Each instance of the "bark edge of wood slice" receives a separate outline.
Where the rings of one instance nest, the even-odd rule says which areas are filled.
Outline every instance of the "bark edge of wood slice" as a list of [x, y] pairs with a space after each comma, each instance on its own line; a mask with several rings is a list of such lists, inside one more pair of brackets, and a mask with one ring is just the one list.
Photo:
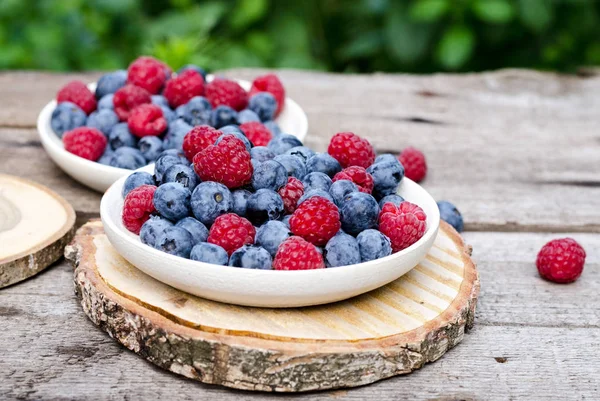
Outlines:
[[63, 254], [64, 248], [74, 236], [76, 215], [71, 205], [63, 198], [48, 188], [35, 182], [15, 176], [0, 174], [0, 245], [0, 288], [14, 284], [33, 276], [37, 274], [58, 260]]
[[[65, 257], [73, 263], [75, 289], [85, 314], [98, 326], [126, 347], [159, 367], [198, 381], [244, 390], [287, 392], [297, 392], [359, 386], [397, 375], [406, 374], [436, 360], [462, 340], [466, 331], [472, 328], [479, 289], [478, 272], [470, 257], [471, 250], [450, 226], [442, 221], [434, 254], [408, 274], [382, 288], [345, 301], [307, 308], [273, 309], [234, 306], [202, 299], [182, 292], [157, 281], [138, 270], [117, 254], [108, 241], [99, 220], [92, 220], [79, 229], [74, 240], [65, 250]], [[463, 262], [461, 282], [454, 282], [458, 266], [441, 260], [443, 252]], [[435, 294], [448, 301], [448, 307], [434, 314], [436, 302], [443, 302], [430, 294]], [[436, 279], [447, 286], [420, 292], [419, 288], [434, 287]], [[450, 298], [451, 288], [456, 287], [455, 296]], [[435, 270], [436, 262], [444, 272]]]

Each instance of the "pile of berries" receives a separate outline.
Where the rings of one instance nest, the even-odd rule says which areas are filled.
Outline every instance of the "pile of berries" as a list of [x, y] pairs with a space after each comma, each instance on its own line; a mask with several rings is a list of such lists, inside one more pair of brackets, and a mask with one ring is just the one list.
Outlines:
[[136, 169], [155, 161], [163, 151], [173, 149], [181, 151], [184, 137], [194, 126], [207, 125], [218, 129], [223, 133], [246, 136], [257, 145], [265, 145], [281, 131], [274, 120], [284, 106], [285, 90], [276, 75], [268, 74], [255, 78], [248, 93], [237, 82], [218, 77], [207, 83], [206, 73], [202, 68], [189, 64], [174, 74], [166, 64], [152, 57], [142, 56], [132, 62], [127, 71], [121, 70], [106, 74], [99, 79], [94, 94], [83, 82], [73, 81], [64, 86], [57, 94], [57, 106], [51, 115], [51, 127], [62, 140], [66, 150], [86, 159], [119, 168]]
[[258, 123], [248, 123], [241, 126], [241, 132], [224, 132], [208, 125], [197, 125], [184, 136], [181, 151], [173, 149], [162, 152], [156, 160], [154, 174], [135, 172], [126, 179], [123, 189], [124, 203], [122, 218], [127, 229], [139, 235], [142, 242], [167, 253], [208, 263], [255, 269], [302, 270], [351, 265], [384, 257], [411, 246], [423, 236], [426, 230], [426, 214], [418, 205], [405, 201], [396, 191], [406, 172], [397, 157], [391, 154], [376, 155], [369, 141], [350, 132], [339, 133], [333, 136], [326, 153], [317, 153], [302, 144], [296, 137], [281, 132], [269, 139]]

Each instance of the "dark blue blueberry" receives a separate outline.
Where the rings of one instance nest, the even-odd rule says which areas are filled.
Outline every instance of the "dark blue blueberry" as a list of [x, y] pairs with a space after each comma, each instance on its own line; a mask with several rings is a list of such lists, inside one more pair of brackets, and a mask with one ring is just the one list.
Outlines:
[[381, 154], [377, 156], [373, 164], [375, 164], [386, 161], [389, 162], [398, 161], [398, 160], [393, 154], [387, 153], [385, 154]]
[[134, 172], [128, 176], [125, 181], [122, 190], [122, 195], [124, 199], [130, 191], [142, 185], [155, 185], [154, 179], [152, 175], [148, 173], [144, 172]]
[[233, 205], [232, 209], [233, 213], [234, 213], [240, 216], [245, 216], [247, 207], [247, 201], [251, 194], [248, 190], [239, 189], [232, 192], [233, 201]]
[[288, 238], [292, 236], [292, 234], [288, 225], [281, 221], [272, 220], [266, 222], [257, 229], [256, 234], [255, 243], [263, 247], [274, 257], [280, 244]]
[[163, 141], [159, 137], [153, 136], [147, 136], [140, 139], [138, 143], [138, 148], [148, 163], [156, 161], [160, 154], [163, 150]]
[[258, 146], [254, 147], [250, 150], [251, 158], [259, 162], [263, 162], [268, 160], [272, 160], [275, 156], [275, 154], [268, 148], [264, 146]]
[[283, 201], [280, 195], [274, 191], [267, 189], [259, 189], [248, 198], [246, 216], [255, 225], [259, 225], [268, 220], [278, 220], [284, 213], [284, 206]]
[[274, 160], [269, 160], [258, 164], [254, 167], [254, 171], [252, 177], [252, 185], [255, 190], [265, 188], [277, 191], [288, 182], [288, 176], [285, 167], [280, 163]]
[[243, 134], [232, 132], [230, 133], [223, 134], [215, 141], [215, 145], [219, 143], [226, 136], [233, 136], [239, 139], [243, 142], [246, 147], [246, 149], [250, 152], [252, 145], [248, 138]]
[[173, 165], [178, 164], [189, 165], [189, 162], [180, 150], [170, 149], [162, 152], [156, 160], [154, 174], [157, 182], [161, 182], [164, 174], [168, 168]]
[[321, 172], [326, 174], [331, 177], [332, 177], [336, 174], [342, 170], [341, 166], [338, 161], [328, 154], [326, 153], [318, 153], [306, 161], [307, 173], [316, 172]]
[[192, 64], [187, 64], [180, 68], [176, 73], [180, 74], [184, 71], [188, 70], [192, 70], [198, 72], [203, 78], [206, 83], [206, 70], [196, 65]]
[[437, 204], [440, 211], [440, 215], [441, 219], [445, 221], [449, 224], [454, 227], [457, 232], [462, 232], [464, 228], [464, 223], [463, 218], [461, 214], [457, 208], [451, 203], [447, 201], [438, 201]]
[[220, 128], [218, 129], [224, 134], [239, 134], [244, 135], [243, 131], [240, 129], [238, 125], [231, 124]]
[[372, 193], [376, 199], [380, 199], [388, 195], [396, 193], [399, 184], [404, 176], [404, 168], [398, 160], [389, 160], [374, 164], [368, 167], [366, 171], [373, 177], [374, 185]]
[[275, 121], [271, 120], [263, 123], [264, 126], [271, 132], [274, 137], [277, 136], [279, 136], [281, 134], [281, 130], [279, 126]]
[[151, 100], [152, 104], [153, 104], [161, 106], [170, 107], [169, 104], [167, 100], [164, 96], [160, 95], [151, 95]]
[[281, 221], [289, 228], [290, 228], [290, 224], [289, 221], [291, 217], [291, 215], [286, 215]]
[[154, 194], [153, 202], [156, 209], [162, 216], [170, 220], [177, 221], [190, 215], [190, 205], [191, 193], [189, 189], [177, 183], [171, 182], [159, 186], [156, 190]]
[[213, 127], [218, 128], [228, 125], [233, 124], [237, 124], [237, 113], [232, 107], [221, 105], [212, 110], [210, 123]]
[[176, 120], [168, 124], [168, 129], [163, 142], [163, 149], [174, 149], [178, 150], [182, 149], [183, 140], [185, 136], [193, 127], [191, 126], [181, 119], [176, 119]]
[[274, 137], [267, 145], [270, 150], [277, 155], [283, 154], [288, 150], [295, 147], [299, 146], [303, 146], [302, 142], [294, 136], [287, 134], [281, 134]]
[[233, 252], [229, 260], [229, 266], [253, 269], [269, 270], [272, 269], [272, 258], [268, 251], [262, 247], [253, 245], [245, 245]]
[[124, 123], [119, 123], [113, 126], [108, 136], [108, 142], [111, 148], [115, 150], [121, 147], [135, 147], [137, 143], [137, 137], [130, 133], [127, 122], [122, 122]]
[[200, 222], [192, 217], [185, 217], [176, 223], [176, 226], [186, 229], [192, 236], [194, 244], [197, 244], [206, 241], [209, 233], [205, 225]]
[[340, 230], [334, 237], [329, 240], [325, 247], [324, 257], [327, 267], [335, 267], [346, 266], [361, 263], [361, 257], [358, 244], [356, 239], [350, 235], [347, 234]]
[[111, 130], [119, 121], [118, 117], [114, 111], [109, 109], [103, 109], [92, 112], [87, 119], [86, 126], [98, 129], [106, 136], [108, 137]]
[[121, 87], [125, 86], [127, 79], [127, 71], [123, 70], [118, 70], [113, 72], [105, 74], [98, 80], [96, 88], [95, 93], [96, 98], [99, 99], [103, 97], [108, 94], [112, 94], [116, 92]]
[[103, 154], [98, 160], [97, 162], [104, 165], [110, 165], [110, 163], [112, 156], [114, 152], [112, 148], [109, 146], [107, 146]]
[[193, 239], [191, 234], [186, 230], [180, 227], [168, 227], [162, 234], [157, 237], [155, 248], [166, 253], [186, 258], [189, 258], [191, 250], [193, 246]]
[[140, 168], [146, 165], [146, 160], [138, 149], [129, 147], [121, 147], [116, 149], [112, 155], [109, 162], [110, 166], [121, 168], [133, 170]]
[[192, 126], [209, 124], [212, 111], [212, 107], [209, 101], [205, 97], [197, 96], [190, 99], [186, 104], [179, 106], [176, 110], [177, 117], [182, 118], [186, 122]]
[[54, 131], [61, 139], [64, 133], [78, 127], [85, 126], [87, 119], [87, 117], [84, 111], [76, 105], [70, 102], [63, 102], [58, 104], [56, 108], [53, 111], [51, 117], [51, 126]]
[[369, 194], [358, 192], [353, 192], [346, 196], [345, 200], [340, 208], [340, 218], [343, 230], [349, 234], [356, 235], [367, 229], [376, 227], [379, 213], [379, 207], [376, 200]]
[[306, 174], [306, 169], [305, 165], [300, 158], [294, 156], [282, 154], [277, 156], [272, 160], [274, 160], [282, 164], [285, 168], [288, 176], [292, 176], [301, 180]]
[[210, 226], [218, 216], [230, 212], [233, 206], [233, 198], [231, 193], [227, 187], [222, 184], [215, 182], [210, 181], [204, 182], [197, 185], [192, 194], [191, 201], [191, 208], [194, 215], [199, 221], [208, 226]]
[[307, 191], [309, 192], [304, 192], [304, 193], [298, 201], [297, 205], [299, 206], [301, 203], [310, 198], [317, 196], [325, 198], [334, 203], [334, 201], [331, 195], [327, 191], [316, 189], [318, 190]]
[[339, 180], [334, 182], [329, 189], [329, 193], [332, 197], [335, 204], [339, 207], [342, 205], [346, 197], [351, 193], [359, 191], [358, 187], [352, 181], [348, 180]]
[[368, 229], [358, 234], [357, 239], [361, 257], [361, 261], [365, 262], [385, 257], [391, 255], [392, 251], [390, 239], [379, 231], [374, 229]]
[[254, 111], [247, 109], [243, 110], [238, 113], [238, 119], [237, 119], [239, 124], [243, 124], [249, 122], [259, 122], [261, 121], [259, 117]]
[[304, 162], [302, 163], [306, 163], [308, 159], [315, 155], [315, 152], [313, 151], [309, 148], [305, 146], [297, 146], [286, 151], [284, 154], [291, 155], [298, 157]]
[[209, 243], [199, 243], [192, 248], [190, 255], [190, 259], [197, 261], [218, 265], [227, 266], [229, 259], [227, 252], [221, 247], [217, 245]]
[[162, 235], [166, 229], [173, 226], [172, 222], [162, 217], [158, 216], [151, 216], [142, 226], [140, 232], [140, 238], [141, 242], [152, 247], [155, 247], [158, 236]]
[[329, 191], [332, 184], [331, 178], [327, 175], [323, 173], [319, 172], [314, 172], [312, 173], [306, 174], [302, 180], [304, 187], [304, 191], [308, 192], [312, 190], [318, 190]]
[[99, 110], [106, 109], [114, 110], [114, 106], [113, 99], [114, 95], [112, 94], [108, 94], [104, 96], [98, 101], [97, 107]]
[[250, 97], [249, 101], [248, 108], [256, 113], [262, 121], [268, 121], [274, 118], [277, 107], [277, 102], [275, 98], [271, 93], [265, 92], [260, 92]]
[[164, 184], [164, 183], [175, 182], [187, 188], [191, 191], [197, 186], [200, 180], [190, 165], [177, 164], [171, 166], [164, 172], [161, 183]]
[[379, 201], [379, 205], [380, 209], [382, 209], [385, 203], [393, 203], [394, 205], [399, 206], [404, 200], [404, 198], [396, 194], [391, 194], [384, 197]]
[[159, 106], [161, 109], [163, 113], [164, 118], [166, 119], [167, 123], [169, 123], [173, 122], [178, 118], [176, 113], [172, 109], [167, 106]]

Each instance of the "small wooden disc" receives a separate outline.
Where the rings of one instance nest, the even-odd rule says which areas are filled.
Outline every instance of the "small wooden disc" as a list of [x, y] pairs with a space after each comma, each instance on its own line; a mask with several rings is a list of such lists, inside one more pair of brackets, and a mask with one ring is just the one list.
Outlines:
[[76, 215], [72, 207], [61, 197], [47, 188], [34, 182], [18, 177], [0, 174], [0, 288], [13, 284], [30, 277], [43, 270], [61, 257], [65, 246], [73, 238]]
[[434, 245], [425, 260], [406, 275], [382, 288], [342, 302], [305, 308], [273, 309], [233, 306], [199, 298], [170, 287], [144, 274], [122, 258], [110, 244], [99, 221], [90, 221], [79, 230], [72, 244], [66, 248], [65, 255], [75, 266], [75, 286], [84, 311], [91, 320], [128, 348], [160, 367], [199, 381], [241, 389], [267, 391], [306, 391], [358, 386], [396, 375], [408, 373], [438, 358], [462, 340], [466, 329], [472, 327], [479, 286], [477, 271], [461, 238], [449, 225], [443, 223]]

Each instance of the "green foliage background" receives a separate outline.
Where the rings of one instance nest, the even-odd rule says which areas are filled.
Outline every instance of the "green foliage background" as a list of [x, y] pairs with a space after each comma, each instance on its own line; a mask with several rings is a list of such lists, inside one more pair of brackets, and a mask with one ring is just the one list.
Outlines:
[[189, 62], [212, 69], [240, 67], [304, 68], [347, 72], [400, 71], [416, 72], [485, 70], [506, 67], [522, 67], [571, 71], [581, 66], [600, 65], [600, 2], [591, 0], [258, 0], [0, 0], [0, 69], [96, 70], [122, 68], [140, 54], [151, 54], [167, 61], [174, 69]]

